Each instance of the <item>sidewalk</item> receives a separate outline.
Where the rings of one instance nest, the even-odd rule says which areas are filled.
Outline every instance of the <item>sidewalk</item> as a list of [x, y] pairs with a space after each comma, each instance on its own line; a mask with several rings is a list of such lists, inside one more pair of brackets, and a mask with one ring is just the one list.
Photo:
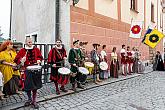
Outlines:
[[[70, 90], [66, 93], [61, 92], [61, 94], [60, 95], [56, 95], [55, 91], [55, 87], [53, 83], [47, 83], [49, 84], [44, 84], [42, 88], [39, 90], [38, 91], [37, 98], [37, 102], [41, 102], [55, 98], [61, 97], [65, 95], [73, 94], [74, 92], [71, 90]], [[127, 75], [126, 77], [121, 75], [120, 74], [119, 78], [110, 78], [106, 80], [105, 80], [101, 83], [99, 84], [101, 85], [97, 85], [92, 82], [92, 80], [89, 80], [87, 84], [86, 85], [86, 89], [78, 89], [76, 93], [87, 90], [93, 88], [100, 86], [106, 85], [108, 84], [117, 82], [132, 78], [137, 77], [144, 74], [145, 73], [153, 72], [152, 71], [152, 66], [147, 66], [145, 69], [145, 70], [143, 74], [139, 74]], [[22, 107], [24, 104], [27, 98], [26, 94], [23, 91], [23, 95], [15, 95], [11, 96], [8, 98], [2, 101], [0, 101], [0, 109], [5, 110], [13, 109]], [[66, 88], [69, 89], [71, 88], [71, 86], [69, 83]]]

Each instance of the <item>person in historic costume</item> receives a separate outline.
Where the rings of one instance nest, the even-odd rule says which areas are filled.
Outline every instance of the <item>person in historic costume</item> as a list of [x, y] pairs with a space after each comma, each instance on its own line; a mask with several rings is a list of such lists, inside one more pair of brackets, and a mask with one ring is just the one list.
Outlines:
[[113, 47], [113, 49], [111, 55], [111, 59], [110, 72], [110, 76], [116, 78], [118, 78], [119, 64], [118, 60], [118, 56], [116, 52], [116, 47]]
[[139, 63], [138, 65], [140, 58], [140, 54], [138, 49], [135, 49], [134, 60], [134, 73], [139, 73]]
[[66, 58], [67, 57], [65, 48], [62, 45], [62, 41], [58, 39], [57, 38], [55, 47], [51, 49], [48, 55], [48, 64], [52, 65], [51, 66], [51, 73], [50, 80], [54, 82], [55, 84], [56, 90], [56, 94], [59, 95], [60, 93], [58, 86], [58, 83], [61, 84], [60, 90], [64, 91], [62, 92], [67, 92], [67, 91], [64, 86], [68, 83], [68, 78], [65, 77], [65, 79], [58, 73], [58, 69], [61, 67], [64, 67], [65, 65], [64, 66]]
[[133, 71], [132, 69], [133, 63], [132, 58], [133, 60], [132, 54], [130, 50], [130, 48], [131, 47], [127, 46], [127, 61], [126, 59], [127, 65], [127, 72], [130, 76]]
[[106, 49], [106, 45], [104, 45], [102, 46], [101, 55], [101, 61], [107, 62], [107, 56]]
[[100, 81], [101, 83], [101, 81], [99, 77], [100, 69], [99, 68], [100, 58], [100, 54], [99, 56], [98, 50], [97, 50], [100, 45], [101, 44], [93, 44], [93, 49], [90, 54], [91, 54], [91, 60], [94, 64], [94, 68], [93, 75], [94, 83], [99, 84]]
[[70, 70], [71, 70], [72, 73], [70, 77], [70, 82], [72, 85], [72, 90], [75, 91], [76, 91], [76, 81], [77, 83], [77, 87], [83, 89], [85, 88], [81, 85], [80, 80], [81, 75], [78, 70], [78, 66], [79, 68], [82, 64], [81, 65], [82, 61], [82, 54], [79, 48], [79, 40], [75, 40], [73, 43], [73, 48], [70, 49], [69, 54], [68, 60], [71, 66]]
[[135, 63], [135, 47], [133, 47], [131, 52], [132, 54], [131, 65], [132, 69], [132, 73], [135, 73], [135, 65], [134, 67]]
[[[104, 45], [103, 44], [102, 49], [100, 53], [101, 57], [101, 61], [108, 63], [107, 62], [107, 56], [106, 49], [106, 45]], [[108, 70], [101, 70], [100, 74], [100, 78], [103, 79], [104, 79], [108, 72], [106, 71]], [[107, 76], [107, 78], [108, 78], [108, 77]]]
[[122, 48], [120, 52], [121, 60], [122, 71], [122, 75], [125, 75], [126, 76], [127, 69], [126, 68], [127, 63], [126, 60], [127, 54], [125, 49], [125, 45], [122, 45]]
[[[79, 45], [80, 50], [82, 54], [82, 60], [81, 64], [83, 64], [80, 66], [85, 67], [84, 63], [89, 60], [88, 55], [86, 49], [86, 47], [85, 46], [89, 43], [87, 42], [80, 42]], [[84, 79], [88, 78], [87, 77], [87, 75], [83, 74], [82, 76], [83, 76], [81, 81], [81, 77], [80, 80], [81, 84], [84, 85], [86, 85], [84, 84], [88, 82], [86, 80], [84, 83]]]
[[6, 95], [3, 97], [8, 97], [8, 95], [12, 95], [16, 93], [21, 94], [21, 92], [19, 90], [19, 82], [20, 74], [19, 70], [14, 69], [16, 68], [16, 63], [14, 63], [14, 60], [16, 56], [16, 52], [13, 49], [13, 44], [10, 40], [6, 40], [8, 41], [4, 41], [1, 45], [0, 50], [0, 59], [3, 60], [4, 60], [0, 65], [0, 71], [2, 72], [4, 80], [3, 93], [4, 94]]
[[154, 70], [163, 71], [164, 70], [164, 66], [162, 57], [159, 51], [157, 51], [155, 58], [155, 60], [153, 66], [153, 70], [156, 71]]
[[[41, 72], [35, 73], [31, 71], [28, 71], [27, 67], [30, 66], [39, 65], [43, 59], [43, 58], [40, 51], [36, 46], [32, 45], [32, 39], [29, 37], [27, 37], [25, 41], [25, 48], [23, 48], [18, 52], [16, 57], [14, 61], [19, 65], [20, 65], [24, 66], [25, 70], [25, 76], [24, 89], [27, 94], [28, 98], [28, 100], [29, 101], [25, 102], [25, 106], [33, 105], [32, 106], [34, 107], [32, 108], [38, 109], [39, 107], [37, 103], [36, 102], [37, 90], [41, 88], [42, 86], [42, 82], [41, 80], [42, 74]], [[31, 92], [33, 93], [31, 98]]]

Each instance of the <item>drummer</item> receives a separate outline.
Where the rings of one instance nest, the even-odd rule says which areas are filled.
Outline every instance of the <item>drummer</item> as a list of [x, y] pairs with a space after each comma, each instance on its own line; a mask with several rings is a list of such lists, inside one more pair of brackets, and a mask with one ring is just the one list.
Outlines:
[[91, 60], [94, 64], [94, 74], [93, 72], [94, 83], [99, 84], [100, 81], [101, 83], [101, 81], [99, 77], [100, 69], [99, 68], [100, 56], [98, 52], [98, 50], [97, 50], [100, 45], [101, 44], [93, 44], [93, 48], [95, 48], [91, 51], [90, 55], [91, 53]]
[[[25, 48], [22, 48], [18, 53], [15, 59], [15, 62], [18, 64], [23, 64], [21, 65], [25, 67], [25, 68], [30, 65], [40, 64], [43, 58], [39, 49], [33, 45], [32, 44], [32, 39], [29, 37], [27, 37], [25, 41]], [[37, 90], [41, 88], [42, 87], [42, 83], [40, 78], [39, 80], [38, 77], [32, 77], [32, 75], [26, 71], [26, 68], [25, 70], [25, 85], [24, 89], [27, 94], [28, 98], [28, 100], [25, 104], [25, 106], [33, 105], [32, 106], [34, 107], [32, 108], [38, 109], [39, 107], [37, 103], [36, 104], [36, 100]], [[31, 98], [31, 90], [33, 94]]]
[[[101, 61], [104, 62], [108, 63], [107, 62], [107, 56], [106, 49], [106, 45], [104, 45], [103, 44], [102, 49], [100, 53], [101, 57]], [[100, 78], [102, 79], [106, 78], [104, 77], [107, 72], [107, 70], [101, 70], [100, 74]]]
[[[89, 43], [87, 42], [80, 42], [79, 45], [81, 47], [79, 47], [82, 54], [82, 63], [81, 64], [83, 65], [80, 65], [84, 67], [85, 66], [84, 63], [88, 60], [88, 56], [85, 46]], [[88, 82], [86, 80], [85, 82], [83, 81], [81, 82], [80, 80], [81, 84], [86, 85], [84, 84]], [[87, 75], [84, 75], [85, 79], [87, 78]]]
[[58, 75], [58, 70], [60, 67], [64, 67], [64, 61], [66, 60], [66, 56], [67, 57], [65, 48], [62, 46], [62, 42], [59, 38], [58, 40], [57, 38], [55, 47], [51, 49], [48, 55], [48, 64], [51, 64], [51, 71], [50, 80], [54, 82], [56, 89], [56, 94], [59, 95], [60, 93], [58, 86], [58, 82], [59, 84], [60, 82], [61, 86], [60, 90], [64, 92], [68, 92], [67, 91], [64, 86], [68, 83], [68, 80], [66, 79], [60, 78], [62, 77], [59, 73]]
[[77, 87], [83, 89], [85, 88], [81, 85], [80, 80], [81, 75], [78, 71], [78, 66], [79, 68], [82, 64], [81, 65], [82, 59], [82, 54], [79, 48], [79, 40], [77, 40], [73, 42], [73, 48], [70, 49], [69, 54], [68, 60], [71, 66], [71, 69], [70, 69], [72, 73], [71, 77], [70, 78], [70, 82], [72, 85], [72, 90], [75, 91], [76, 91], [76, 80], [77, 82]]

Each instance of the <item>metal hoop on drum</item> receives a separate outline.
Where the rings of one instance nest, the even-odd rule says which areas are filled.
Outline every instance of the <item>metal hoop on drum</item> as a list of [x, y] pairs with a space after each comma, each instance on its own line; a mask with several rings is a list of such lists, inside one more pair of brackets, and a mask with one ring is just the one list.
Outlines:
[[27, 66], [26, 68], [27, 70], [32, 72], [36, 72], [36, 73], [41, 71], [42, 66], [38, 65], [35, 65], [31, 66]]
[[58, 73], [60, 74], [59, 77], [58, 82], [59, 84], [63, 84], [66, 85], [67, 84], [69, 80], [69, 76], [71, 72], [70, 69], [69, 69], [65, 67], [62, 67], [58, 69]]

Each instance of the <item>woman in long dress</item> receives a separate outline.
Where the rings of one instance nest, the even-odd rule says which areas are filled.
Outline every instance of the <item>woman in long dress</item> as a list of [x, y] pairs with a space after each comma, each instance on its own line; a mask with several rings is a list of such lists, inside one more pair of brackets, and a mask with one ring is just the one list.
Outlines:
[[164, 66], [162, 57], [159, 51], [157, 51], [157, 53], [155, 57], [155, 60], [153, 66], [153, 70], [163, 71], [164, 70]]
[[116, 47], [113, 47], [113, 49], [111, 55], [111, 59], [110, 72], [110, 76], [116, 78], [118, 78], [118, 74], [119, 66], [118, 57], [116, 51]]
[[3, 92], [5, 95], [6, 98], [9, 94], [10, 95], [17, 93], [21, 93], [17, 90], [19, 90], [19, 80], [20, 74], [18, 70], [12, 68], [16, 68], [16, 64], [14, 62], [14, 58], [15, 60], [16, 53], [13, 49], [13, 43], [10, 41], [8, 40], [6, 41], [1, 44], [0, 51], [0, 59], [5, 60], [1, 63], [3, 64], [0, 64], [0, 71], [2, 72], [4, 80]]

